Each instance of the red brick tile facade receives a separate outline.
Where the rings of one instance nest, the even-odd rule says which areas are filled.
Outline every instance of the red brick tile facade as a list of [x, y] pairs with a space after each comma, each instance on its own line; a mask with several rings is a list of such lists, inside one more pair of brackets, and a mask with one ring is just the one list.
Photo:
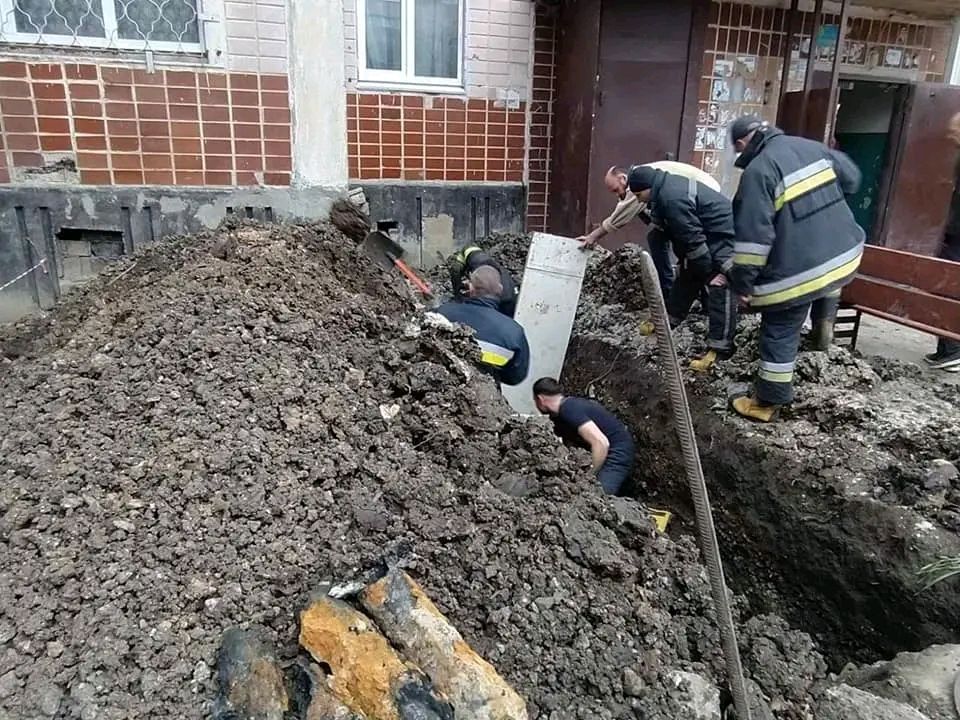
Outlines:
[[149, 73], [129, 68], [67, 63], [40, 64], [0, 62], [0, 118], [3, 146], [0, 156], [0, 182], [8, 183], [17, 171], [21, 180], [30, 176], [22, 171], [47, 167], [58, 159], [73, 159], [82, 184], [228, 186], [289, 185], [291, 169], [291, 139], [287, 76], [166, 70]]
[[531, 106], [528, 157], [528, 199], [526, 223], [528, 231], [545, 231], [547, 227], [547, 211], [550, 180], [553, 109], [555, 82], [556, 19], [555, 11], [538, 4], [536, 8], [535, 47], [533, 70], [533, 86]]
[[412, 180], [481, 181], [522, 182], [524, 169], [526, 110], [523, 104], [517, 110], [507, 110], [488, 100], [403, 94], [350, 93], [347, 99], [347, 112], [349, 175], [351, 180], [403, 179]]

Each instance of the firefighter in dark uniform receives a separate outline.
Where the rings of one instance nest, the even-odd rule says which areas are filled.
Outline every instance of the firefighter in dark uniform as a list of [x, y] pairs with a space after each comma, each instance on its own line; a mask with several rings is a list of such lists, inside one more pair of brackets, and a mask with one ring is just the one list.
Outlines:
[[793, 374], [803, 324], [809, 311], [813, 324], [814, 345], [824, 350], [830, 341], [841, 288], [853, 279], [863, 252], [865, 237], [843, 196], [856, 192], [861, 174], [849, 157], [816, 141], [787, 135], [755, 116], [744, 116], [731, 125], [731, 138], [739, 155], [735, 164], [744, 170], [733, 202], [736, 233], [732, 286], [742, 304], [761, 313], [760, 364], [753, 395], [733, 399], [732, 406], [741, 416], [764, 422], [773, 420], [779, 407], [793, 401]]
[[462, 300], [465, 296], [466, 284], [471, 273], [479, 267], [488, 266], [498, 271], [502, 288], [498, 309], [502, 313], [512, 318], [515, 312], [518, 289], [516, 283], [509, 272], [480, 248], [472, 245], [464, 248], [449, 259], [448, 264], [454, 300]]
[[668, 173], [650, 166], [632, 166], [628, 179], [629, 188], [642, 202], [646, 202], [652, 222], [667, 236], [679, 261], [679, 271], [665, 302], [672, 326], [686, 318], [693, 303], [706, 286], [709, 323], [706, 355], [691, 362], [691, 368], [700, 371], [708, 370], [717, 359], [727, 358], [733, 353], [737, 316], [737, 304], [727, 277], [733, 263], [735, 232], [731, 202], [718, 192], [694, 179]]
[[500, 274], [494, 267], [482, 266], [470, 273], [466, 284], [467, 296], [464, 300], [447, 302], [435, 310], [452, 322], [463, 324], [472, 328], [481, 351], [481, 369], [493, 376], [498, 382], [511, 386], [520, 384], [526, 377], [529, 371], [530, 353], [524, 330], [518, 323], [497, 309], [503, 295]]

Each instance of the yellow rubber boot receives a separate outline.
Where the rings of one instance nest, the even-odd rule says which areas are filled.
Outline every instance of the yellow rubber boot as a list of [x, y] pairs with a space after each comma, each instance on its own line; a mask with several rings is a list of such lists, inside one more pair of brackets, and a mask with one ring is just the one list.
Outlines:
[[731, 404], [734, 410], [740, 415], [746, 418], [760, 422], [768, 423], [774, 420], [780, 408], [778, 405], [770, 405], [760, 404], [755, 398], [748, 396], [742, 396], [734, 399]]
[[718, 356], [716, 351], [711, 349], [706, 354], [699, 358], [692, 360], [689, 365], [690, 369], [699, 372], [705, 372], [709, 370], [716, 361]]
[[646, 320], [640, 323], [639, 329], [642, 336], [648, 336], [653, 335], [655, 331], [655, 327], [653, 322], [649, 320]]

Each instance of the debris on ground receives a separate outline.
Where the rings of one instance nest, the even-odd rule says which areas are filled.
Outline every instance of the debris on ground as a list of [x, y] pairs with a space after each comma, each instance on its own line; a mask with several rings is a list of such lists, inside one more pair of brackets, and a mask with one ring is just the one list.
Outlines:
[[926, 715], [905, 704], [889, 700], [849, 686], [843, 684], [829, 688], [821, 699], [818, 720], [931, 720]]
[[904, 652], [889, 660], [858, 668], [852, 667], [845, 670], [840, 677], [847, 684], [894, 702], [904, 703], [921, 711], [932, 720], [955, 720], [960, 712], [955, 690], [960, 674], [960, 644], [930, 646], [920, 652]]
[[367, 214], [352, 201], [338, 198], [333, 204], [330, 211], [330, 221], [343, 235], [357, 243], [362, 242], [371, 229], [371, 223]]
[[[589, 471], [589, 456], [561, 446], [546, 421], [513, 417], [492, 382], [469, 367], [477, 349], [467, 332], [423, 322], [411, 293], [371, 264], [331, 225], [259, 227], [238, 222], [218, 231], [159, 244], [71, 294], [56, 311], [0, 330], [5, 366], [0, 383], [0, 709], [13, 717], [113, 718], [197, 718], [209, 716], [218, 689], [214, 672], [220, 638], [229, 628], [255, 626], [282, 666], [299, 672], [301, 692], [286, 697], [296, 718], [326, 706], [321, 663], [299, 657], [296, 607], [322, 581], [367, 583], [388, 567], [403, 568], [463, 637], [523, 697], [530, 718], [565, 720], [665, 717], [689, 691], [664, 681], [673, 672], [693, 673], [720, 687], [724, 671], [705, 574], [692, 539], [658, 534], [639, 502], [604, 497]], [[743, 636], [746, 669], [785, 718], [809, 718], [812, 698], [803, 692], [823, 674], [810, 638], [770, 618], [758, 620], [778, 638]], [[757, 665], [783, 663], [789, 685]], [[738, 598], [734, 611], [746, 622], [746, 605]], [[523, 498], [500, 490], [521, 486]], [[648, 689], [638, 699], [635, 677]]]

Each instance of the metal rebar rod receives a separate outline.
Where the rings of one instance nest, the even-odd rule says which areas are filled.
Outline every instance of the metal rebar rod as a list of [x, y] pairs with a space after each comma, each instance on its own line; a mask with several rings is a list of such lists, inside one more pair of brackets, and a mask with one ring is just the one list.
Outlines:
[[684, 462], [695, 510], [697, 528], [701, 549], [707, 569], [717, 616], [730, 688], [738, 720], [751, 720], [750, 704], [747, 696], [734, 624], [725, 581], [715, 527], [688, 402], [655, 265], [649, 253], [643, 252], [641, 266], [644, 293], [655, 328], [660, 358], [665, 374]]

